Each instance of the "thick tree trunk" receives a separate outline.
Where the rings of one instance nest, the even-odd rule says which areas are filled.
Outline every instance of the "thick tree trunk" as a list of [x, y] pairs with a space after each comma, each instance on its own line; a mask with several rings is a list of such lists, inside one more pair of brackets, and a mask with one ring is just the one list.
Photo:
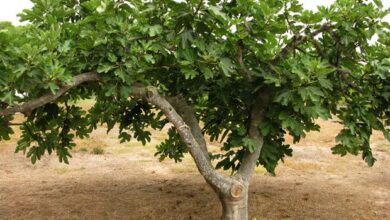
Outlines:
[[222, 216], [221, 219], [224, 220], [247, 220], [248, 218], [248, 197], [247, 195], [239, 200], [233, 200], [229, 198], [220, 197], [220, 200], [222, 204], [223, 210]]
[[235, 182], [228, 191], [223, 192], [219, 192], [219, 198], [222, 205], [222, 215], [221, 219], [224, 220], [247, 220], [248, 218], [248, 184], [241, 184], [235, 181], [233, 182]]

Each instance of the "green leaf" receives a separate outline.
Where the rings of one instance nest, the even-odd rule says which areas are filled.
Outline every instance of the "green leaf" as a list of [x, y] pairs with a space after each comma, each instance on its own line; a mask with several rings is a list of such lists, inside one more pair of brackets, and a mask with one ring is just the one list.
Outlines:
[[6, 92], [5, 95], [4, 94], [1, 98], [1, 101], [5, 102], [10, 105], [12, 105], [14, 101], [14, 97], [13, 92], [9, 91], [11, 92]]
[[97, 72], [100, 73], [106, 73], [113, 69], [115, 66], [114, 66], [110, 64], [104, 63], [100, 65], [99, 65], [97, 69]]
[[181, 43], [182, 48], [187, 48], [189, 44], [193, 41], [192, 31], [187, 30], [185, 31], [181, 34], [180, 33]]
[[112, 53], [108, 53], [108, 60], [113, 63], [116, 63], [118, 58], [116, 57], [117, 56]]
[[54, 94], [58, 91], [59, 87], [59, 86], [52, 82], [49, 82], [47, 85], [47, 86], [50, 90], [52, 94]]
[[63, 44], [58, 47], [58, 51], [61, 53], [66, 53], [71, 50], [71, 46], [70, 43], [71, 45], [71, 40], [66, 40]]
[[286, 106], [292, 101], [294, 100], [294, 95], [292, 91], [286, 90], [288, 91], [285, 91], [276, 96], [275, 101], [276, 102], [280, 103], [281, 105]]
[[158, 35], [162, 33], [163, 29], [161, 25], [152, 25], [154, 26], [150, 26], [148, 29], [148, 32], [149, 36], [153, 37]]
[[250, 137], [246, 137], [242, 139], [243, 143], [243, 146], [247, 149], [252, 153], [255, 151], [258, 146], [256, 140], [249, 138]]
[[115, 76], [119, 77], [122, 81], [122, 82], [126, 82], [127, 80], [126, 73], [122, 70], [124, 69], [119, 68], [114, 71]]
[[[5, 140], [10, 140], [10, 135], [14, 133], [12, 129], [8, 126], [0, 126], [0, 141]], [[9, 123], [7, 122], [13, 118], [8, 118], [8, 121], [7, 119], [7, 118], [4, 118], [0, 116], [0, 125], [8, 124]]]
[[383, 5], [382, 1], [378, 0], [373, 0], [376, 5], [381, 8], [383, 7]]
[[188, 69], [184, 68], [185, 69], [182, 69], [183, 74], [184, 72], [185, 79], [191, 79], [195, 78], [198, 74], [198, 72], [192, 69]]
[[221, 21], [226, 21], [227, 19], [227, 18], [226, 14], [222, 12], [221, 8], [220, 8], [216, 6], [210, 5], [208, 8], [212, 13], [213, 14], [218, 17], [224, 20]]
[[333, 86], [331, 81], [327, 79], [323, 78], [319, 78], [318, 80], [321, 86], [326, 89], [331, 90], [333, 90]]
[[209, 68], [202, 68], [203, 75], [206, 80], [211, 79], [212, 79], [214, 75], [211, 69]]
[[362, 156], [365, 161], [368, 165], [370, 167], [372, 167], [374, 164], [376, 160], [373, 156], [371, 150], [372, 149], [365, 149], [364, 151], [363, 149], [363, 154]]
[[103, 1], [101, 1], [101, 5], [100, 3], [99, 7], [96, 8], [96, 11], [99, 13], [103, 13], [106, 9], [107, 8], [107, 4]]
[[153, 64], [155, 63], [155, 60], [153, 55], [148, 54], [147, 53], [144, 57], [147, 62]]
[[225, 76], [230, 77], [231, 75], [234, 71], [234, 66], [232, 62], [229, 58], [221, 58], [219, 64], [219, 66], [222, 70]]
[[383, 134], [386, 139], [390, 142], [390, 131], [387, 129], [383, 129], [382, 132], [383, 130]]

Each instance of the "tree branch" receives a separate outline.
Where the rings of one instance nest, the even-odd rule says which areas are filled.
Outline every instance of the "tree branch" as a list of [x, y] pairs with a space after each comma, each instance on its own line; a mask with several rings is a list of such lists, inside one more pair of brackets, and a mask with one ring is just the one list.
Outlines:
[[[200, 148], [207, 159], [209, 159], [209, 154], [207, 147], [207, 144], [202, 133], [201, 129], [199, 125], [199, 122], [195, 116], [195, 114], [192, 108], [185, 100], [180, 94], [179, 96], [173, 97], [167, 97], [167, 101], [171, 104], [182, 118], [184, 121], [190, 128], [193, 135], [200, 147]], [[210, 159], [210, 163], [211, 165], [211, 163]]]
[[198, 4], [194, 13], [194, 16], [196, 16], [200, 10], [203, 4], [203, 0], [200, 0], [199, 4]]
[[253, 107], [251, 111], [250, 121], [250, 125], [248, 133], [250, 138], [256, 141], [258, 147], [252, 152], [246, 150], [239, 168], [238, 173], [244, 181], [249, 181], [252, 175], [263, 146], [264, 140], [262, 134], [260, 133], [259, 126], [263, 121], [266, 115], [266, 110], [268, 105], [270, 101], [270, 97], [271, 97], [269, 89], [263, 89], [259, 94], [256, 99]]
[[243, 54], [244, 46], [242, 40], [240, 40], [237, 42], [237, 46], [236, 59], [237, 61], [240, 66], [241, 71], [244, 77], [247, 81], [252, 82], [253, 80], [250, 70], [248, 70], [243, 60]]
[[314, 46], [317, 52], [320, 56], [320, 58], [321, 56], [324, 60], [326, 56], [324, 51], [322, 49], [319, 43], [313, 38], [311, 39], [310, 40]]
[[0, 116], [11, 115], [12, 115], [19, 112], [21, 113], [25, 113], [30, 112], [35, 109], [45, 105], [46, 104], [55, 100], [72, 88], [77, 86], [85, 82], [92, 81], [96, 81], [100, 80], [100, 76], [94, 71], [90, 72], [87, 72], [73, 77], [73, 83], [64, 86], [59, 89], [55, 94], [51, 93], [48, 93], [36, 99], [27, 102], [20, 105], [15, 105], [2, 110], [0, 108]]
[[308, 35], [304, 36], [305, 35], [299, 35], [293, 36], [289, 43], [285, 46], [277, 56], [272, 60], [271, 59], [271, 64], [275, 65], [276, 64], [281, 60], [285, 58], [286, 58], [290, 51], [291, 51], [297, 48], [296, 47], [305, 42], [308, 40], [313, 38], [319, 34], [328, 30], [332, 27], [329, 23], [326, 23], [322, 25], [321, 24], [320, 28], [315, 31], [314, 31]]
[[158, 93], [157, 89], [153, 87], [144, 87], [139, 85], [135, 85], [132, 89], [132, 96], [144, 99], [150, 103], [156, 106], [163, 112], [170, 122], [174, 125], [180, 136], [182, 140], [187, 146], [191, 155], [192, 156], [199, 171], [208, 183], [214, 187], [223, 191], [223, 193], [229, 193], [233, 180], [224, 176], [216, 171], [212, 166], [208, 157], [206, 157], [199, 144], [194, 136], [191, 131], [191, 129], [168, 101]]

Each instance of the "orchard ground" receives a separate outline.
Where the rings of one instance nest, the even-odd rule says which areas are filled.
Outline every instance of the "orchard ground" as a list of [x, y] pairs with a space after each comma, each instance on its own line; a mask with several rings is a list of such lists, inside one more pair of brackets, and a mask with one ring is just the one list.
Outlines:
[[[191, 158], [187, 156], [182, 163], [176, 164], [168, 159], [160, 163], [154, 155], [154, 146], [165, 138], [165, 132], [153, 132], [152, 141], [144, 147], [136, 141], [120, 144], [117, 138], [115, 129], [106, 135], [106, 128], [102, 127], [92, 133], [90, 139], [78, 140], [69, 165], [59, 163], [55, 155], [45, 157], [34, 166], [22, 153], [13, 154], [19, 132], [14, 135], [10, 141], [0, 143], [0, 219], [165, 219], [219, 219], [221, 208], [217, 198], [198, 172]], [[321, 122], [322, 131], [309, 133], [305, 139], [294, 146], [294, 156], [285, 160], [277, 169], [275, 177], [267, 174], [263, 168], [258, 168], [251, 182], [249, 207], [250, 219], [390, 219], [390, 145], [379, 133], [375, 133], [372, 142], [374, 154], [378, 160], [374, 167], [369, 168], [360, 156], [349, 156], [341, 157], [332, 155], [330, 149], [334, 142], [334, 138], [341, 127], [335, 121]], [[212, 151], [217, 151], [219, 143], [210, 143]], [[21, 120], [21, 115], [16, 120]]]

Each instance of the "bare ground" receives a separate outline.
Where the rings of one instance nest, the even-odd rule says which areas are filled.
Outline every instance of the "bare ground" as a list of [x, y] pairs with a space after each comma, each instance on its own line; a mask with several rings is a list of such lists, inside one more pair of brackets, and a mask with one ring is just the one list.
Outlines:
[[[106, 135], [104, 129], [100, 128], [87, 140], [78, 141], [78, 146], [74, 153], [69, 165], [59, 164], [55, 155], [47, 156], [34, 166], [21, 154], [13, 154], [17, 133], [11, 141], [0, 143], [0, 219], [218, 219], [221, 211], [217, 198], [199, 174], [190, 158], [186, 158], [182, 163], [176, 164], [170, 161], [159, 162], [153, 155], [153, 146], [163, 138], [164, 134], [156, 133], [151, 143], [144, 147], [134, 142], [120, 145], [113, 134]], [[375, 155], [378, 160], [374, 167], [370, 168], [358, 157], [351, 156], [341, 157], [330, 154], [330, 147], [338, 128], [333, 122], [322, 123], [323, 133], [312, 133], [299, 145], [294, 146], [294, 155], [278, 167], [276, 177], [270, 176], [261, 168], [257, 168], [250, 188], [250, 217], [254, 219], [390, 219], [390, 145], [378, 134], [374, 135], [373, 143]], [[85, 150], [90, 151], [95, 146], [101, 147], [106, 151], [102, 156], [80, 151]]]

